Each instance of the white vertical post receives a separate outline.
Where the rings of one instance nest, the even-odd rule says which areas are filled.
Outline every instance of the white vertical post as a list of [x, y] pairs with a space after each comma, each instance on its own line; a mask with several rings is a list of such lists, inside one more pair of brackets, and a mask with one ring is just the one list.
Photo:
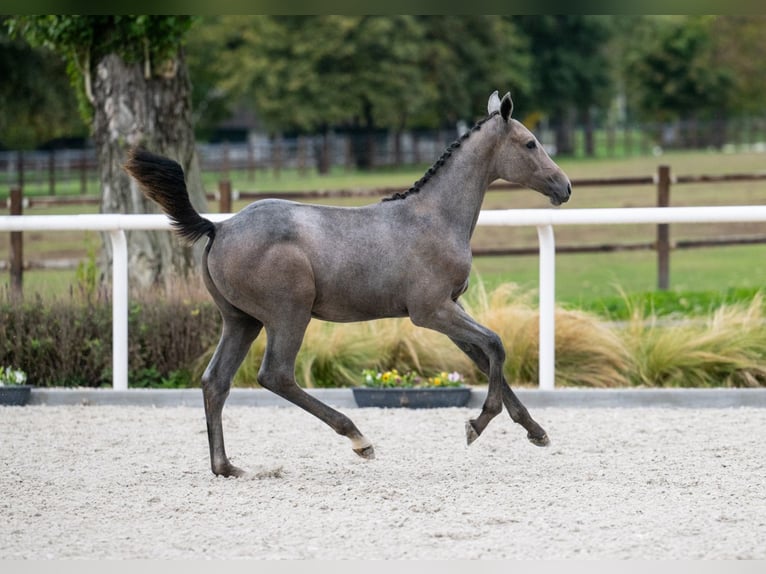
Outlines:
[[539, 380], [539, 389], [544, 390], [554, 390], [555, 384], [555, 240], [552, 225], [541, 225], [537, 227], [539, 243]]
[[125, 232], [121, 229], [109, 231], [112, 248], [112, 290], [113, 352], [113, 390], [128, 390], [128, 252]]

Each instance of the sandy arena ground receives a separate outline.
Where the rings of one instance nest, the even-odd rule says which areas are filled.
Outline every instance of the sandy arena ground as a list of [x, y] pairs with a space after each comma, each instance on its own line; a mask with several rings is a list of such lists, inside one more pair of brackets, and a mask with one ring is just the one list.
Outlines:
[[477, 409], [404, 410], [356, 409], [346, 411], [376, 446], [377, 459], [367, 462], [354, 455], [347, 441], [298, 408], [229, 406], [223, 411], [227, 448], [234, 463], [256, 473], [251, 479], [222, 479], [211, 475], [203, 411], [192, 407], [30, 406], [0, 407], [0, 559], [136, 558], [377, 559], [625, 559], [765, 559], [766, 551], [766, 410], [757, 408], [540, 408], [531, 412], [549, 433], [553, 444], [544, 450], [527, 443], [523, 429], [502, 414], [470, 448], [464, 444], [463, 424]]

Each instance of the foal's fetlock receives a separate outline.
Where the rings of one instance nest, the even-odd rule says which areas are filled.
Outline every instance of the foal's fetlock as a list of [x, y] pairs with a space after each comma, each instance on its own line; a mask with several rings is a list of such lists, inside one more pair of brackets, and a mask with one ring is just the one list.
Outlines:
[[480, 435], [475, 428], [472, 420], [468, 420], [465, 424], [465, 431], [466, 435], [467, 445], [471, 445]]

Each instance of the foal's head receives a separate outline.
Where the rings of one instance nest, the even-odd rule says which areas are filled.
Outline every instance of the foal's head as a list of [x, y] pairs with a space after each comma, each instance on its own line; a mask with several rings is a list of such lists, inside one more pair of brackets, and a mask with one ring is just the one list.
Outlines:
[[566, 175], [549, 156], [544, 148], [531, 132], [521, 123], [510, 117], [514, 106], [509, 92], [501, 100], [496, 90], [490, 97], [487, 110], [491, 114], [497, 111], [502, 120], [501, 135], [495, 155], [495, 169], [498, 177], [530, 188], [548, 197], [553, 205], [559, 205], [567, 201], [571, 194], [571, 183]]

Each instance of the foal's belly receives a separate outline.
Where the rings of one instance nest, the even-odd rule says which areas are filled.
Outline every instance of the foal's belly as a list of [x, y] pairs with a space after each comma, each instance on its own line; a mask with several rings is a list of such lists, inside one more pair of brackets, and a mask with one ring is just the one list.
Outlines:
[[357, 288], [355, 293], [352, 285], [345, 285], [333, 292], [323, 292], [319, 290], [314, 304], [312, 308], [312, 316], [318, 319], [335, 322], [352, 322], [365, 321], [384, 318], [403, 317], [408, 315], [405, 301], [394, 294], [383, 295], [372, 292], [366, 292]]

